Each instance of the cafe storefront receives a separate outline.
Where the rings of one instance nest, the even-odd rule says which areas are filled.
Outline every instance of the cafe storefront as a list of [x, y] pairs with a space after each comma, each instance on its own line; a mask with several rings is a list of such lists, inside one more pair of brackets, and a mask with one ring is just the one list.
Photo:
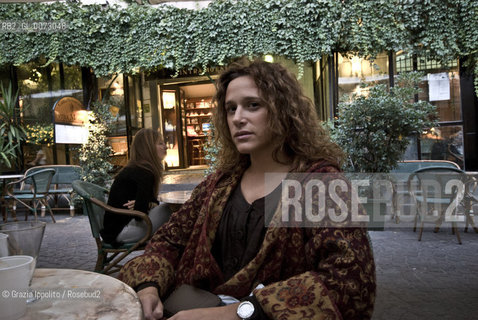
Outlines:
[[[21, 118], [24, 124], [52, 124], [52, 107], [58, 99], [69, 96], [77, 98], [88, 108], [94, 100], [102, 100], [108, 103], [114, 119], [109, 141], [113, 149], [111, 160], [118, 168], [126, 164], [128, 157], [128, 148], [135, 133], [144, 126], [162, 131], [167, 146], [166, 169], [204, 168], [207, 164], [205, 146], [210, 128], [213, 108], [212, 99], [215, 93], [214, 82], [223, 68], [181, 70], [176, 76], [172, 70], [162, 69], [152, 72], [139, 72], [134, 75], [119, 74], [108, 78], [96, 78], [90, 69], [54, 63], [45, 66], [41, 60], [18, 66], [1, 66], [0, 79], [6, 85], [10, 80], [19, 87], [22, 110]], [[353, 93], [361, 93], [360, 82], [375, 82], [393, 85], [396, 75], [402, 72], [416, 70], [424, 73], [422, 92], [416, 99], [426, 100], [437, 106], [440, 121], [438, 127], [430, 129], [433, 134], [428, 133], [409, 138], [411, 142], [404, 159], [444, 159], [454, 161], [467, 170], [478, 170], [478, 156], [476, 131], [478, 123], [476, 110], [478, 105], [473, 86], [473, 78], [465, 72], [460, 60], [444, 65], [434, 61], [410, 55], [404, 52], [380, 54], [373, 60], [351, 56], [343, 56], [337, 53], [314, 63], [304, 64], [302, 70], [289, 60], [273, 57], [267, 59], [282, 63], [293, 72], [302, 74], [300, 80], [307, 95], [315, 102], [319, 116], [322, 120], [333, 119], [337, 114], [338, 103]], [[74, 149], [68, 151], [59, 145], [56, 150], [56, 164], [75, 163]], [[34, 148], [25, 147], [25, 164], [36, 154]]]
[[436, 106], [439, 120], [438, 126], [424, 133], [408, 138], [410, 142], [409, 148], [404, 156], [404, 160], [449, 160], [455, 162], [466, 170], [478, 170], [477, 132], [478, 122], [477, 114], [478, 102], [474, 90], [472, 77], [463, 65], [463, 61], [459, 59], [446, 64], [433, 60], [411, 55], [402, 51], [397, 52], [380, 54], [373, 60], [366, 59], [351, 55], [347, 57], [337, 53], [316, 63], [316, 102], [321, 119], [332, 119], [339, 114], [337, 108], [339, 102], [350, 98], [352, 94], [368, 94], [361, 88], [360, 83], [382, 83], [393, 87], [396, 76], [402, 72], [417, 71], [424, 73], [423, 81], [420, 86], [422, 92], [414, 99], [427, 101]]
[[[194, 68], [190, 70], [182, 70], [172, 78], [173, 72], [164, 69], [158, 72], [153, 72], [138, 78], [144, 78], [143, 91], [144, 102], [145, 107], [145, 119], [148, 117], [147, 126], [160, 129], [163, 134], [167, 148], [165, 162], [167, 169], [196, 168], [202, 168], [207, 165], [205, 146], [210, 136], [211, 118], [214, 107], [212, 99], [216, 92], [215, 81], [224, 67], [217, 66], [204, 71], [198, 68]], [[303, 67], [303, 76], [300, 80], [307, 95], [313, 100], [314, 94], [313, 68], [311, 64]], [[284, 59], [279, 57], [265, 56], [265, 59], [282, 63], [294, 73], [299, 74], [299, 67], [290, 60]]]

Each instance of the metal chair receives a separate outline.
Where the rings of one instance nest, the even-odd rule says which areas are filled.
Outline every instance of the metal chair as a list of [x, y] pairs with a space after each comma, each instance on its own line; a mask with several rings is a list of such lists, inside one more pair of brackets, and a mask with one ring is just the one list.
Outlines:
[[[77, 194], [83, 198], [83, 204], [89, 219], [92, 234], [95, 239], [97, 245], [98, 253], [97, 261], [95, 271], [100, 273], [111, 274], [120, 270], [123, 265], [118, 264], [132, 252], [138, 250], [144, 250], [147, 241], [151, 238], [152, 232], [152, 225], [148, 215], [142, 212], [133, 210], [115, 208], [110, 206], [105, 203], [106, 197], [109, 192], [107, 189], [92, 183], [78, 180], [74, 180], [72, 184], [73, 189]], [[124, 215], [141, 218], [147, 224], [147, 231], [144, 237], [136, 242], [129, 243], [125, 243], [118, 247], [114, 247], [110, 244], [103, 241], [99, 232], [103, 229], [103, 224], [105, 211], [120, 215]]]
[[75, 165], [49, 165], [57, 171], [52, 180], [52, 185], [50, 190], [50, 194], [53, 198], [55, 206], [51, 210], [65, 210], [59, 207], [59, 199], [64, 198], [68, 203], [70, 212], [70, 216], [74, 216], [75, 212], [75, 208], [72, 199], [71, 194], [73, 191], [72, 186], [72, 182], [80, 179], [82, 170], [81, 166]]
[[478, 229], [475, 224], [473, 219], [476, 213], [473, 210], [473, 217], [471, 213], [472, 211], [473, 205], [478, 203], [478, 179], [475, 177], [469, 177], [465, 186], [465, 194], [464, 205], [465, 209], [466, 221], [464, 232], [466, 233], [468, 230], [468, 226], [471, 225], [476, 234], [478, 233]]
[[[18, 201], [35, 214], [35, 220], [37, 220], [37, 209], [39, 204], [47, 208], [54, 223], [56, 222], [53, 214], [48, 202], [48, 198], [51, 182], [56, 170], [52, 169], [44, 169], [27, 174], [22, 179], [8, 183], [7, 186], [7, 192], [8, 196], [4, 199], [11, 201]], [[14, 185], [22, 183], [27, 180], [30, 182], [31, 186], [29, 190], [23, 190], [19, 193], [14, 192]], [[28, 220], [28, 210], [25, 215], [25, 220]], [[31, 205], [26, 204], [31, 202]]]
[[[393, 179], [393, 199], [392, 197], [393, 211], [392, 218], [396, 223], [400, 223], [400, 217], [399, 210], [410, 210], [411, 206], [413, 206], [413, 202], [410, 198], [410, 193], [407, 187], [408, 180], [411, 174], [417, 170], [428, 167], [450, 167], [460, 169], [459, 165], [451, 161], [445, 160], [406, 160], [398, 162], [397, 167], [390, 172]], [[399, 198], [402, 202], [400, 204], [401, 208], [399, 208]]]
[[458, 243], [462, 244], [457, 226], [457, 221], [461, 221], [462, 217], [458, 217], [457, 210], [465, 195], [465, 189], [466, 175], [462, 170], [450, 167], [429, 167], [416, 170], [408, 179], [408, 186], [411, 196], [415, 203], [416, 212], [414, 226], [414, 231], [416, 231], [417, 224], [419, 217], [421, 221], [418, 241], [421, 241], [424, 225], [428, 218], [433, 217], [435, 224], [434, 232], [438, 232], [442, 222], [449, 220], [452, 225], [452, 231], [457, 237]]
[[[68, 203], [71, 216], [74, 216], [75, 209], [71, 199], [71, 192], [73, 191], [71, 185], [72, 181], [80, 179], [81, 167], [76, 165], [44, 165], [30, 168], [24, 172], [26, 176], [34, 172], [46, 169], [54, 169], [55, 171], [50, 185], [49, 196], [50, 200], [53, 200], [54, 207], [50, 206], [52, 211], [57, 210], [65, 210], [65, 208], [59, 208], [58, 204], [61, 197], [64, 198]], [[31, 185], [31, 179], [26, 179], [21, 184], [20, 189], [14, 190], [14, 194], [28, 193], [28, 190]], [[44, 211], [42, 207], [41, 215], [44, 216]], [[13, 212], [15, 215], [15, 206], [13, 206]]]

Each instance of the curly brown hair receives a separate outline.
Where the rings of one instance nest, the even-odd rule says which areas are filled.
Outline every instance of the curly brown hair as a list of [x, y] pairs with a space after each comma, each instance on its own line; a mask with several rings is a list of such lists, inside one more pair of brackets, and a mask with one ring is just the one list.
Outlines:
[[[312, 163], [322, 159], [339, 166], [343, 158], [343, 152], [330, 138], [326, 130], [321, 126], [313, 103], [303, 92], [302, 88], [295, 76], [279, 63], [269, 63], [258, 59], [253, 61], [243, 58], [231, 64], [222, 74], [217, 81], [217, 90], [214, 100], [217, 106], [213, 115], [213, 120], [216, 130], [215, 141], [219, 147], [218, 162], [218, 169], [228, 171], [238, 166], [249, 162], [249, 155], [240, 154], [237, 149], [232, 139], [226, 119], [225, 100], [227, 88], [231, 81], [242, 76], [248, 76], [253, 79], [268, 110], [268, 124], [277, 145], [273, 152], [273, 160], [285, 164], [292, 164], [293, 170], [298, 171], [303, 171]], [[285, 163], [282, 156], [286, 157]]]

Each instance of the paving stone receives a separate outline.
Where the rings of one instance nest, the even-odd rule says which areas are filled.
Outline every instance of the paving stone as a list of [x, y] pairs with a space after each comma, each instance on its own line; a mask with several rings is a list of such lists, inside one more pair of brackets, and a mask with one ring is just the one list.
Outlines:
[[[433, 227], [427, 227], [423, 233], [422, 241], [418, 241], [418, 234], [408, 227], [404, 228], [393, 223], [387, 223], [384, 231], [371, 231], [370, 236], [374, 252], [377, 270], [377, 294], [373, 320], [391, 320], [436, 319], [465, 320], [477, 318], [478, 312], [478, 234], [473, 232], [463, 233], [463, 225], [459, 225], [463, 245], [458, 244], [455, 235], [451, 234], [449, 225], [444, 224], [438, 233], [433, 233]], [[58, 223], [54, 224], [48, 216], [39, 219], [48, 223], [47, 224], [37, 265], [40, 268], [67, 268], [87, 270], [94, 270], [97, 251], [95, 242], [91, 234], [88, 218], [82, 215], [70, 217], [68, 211], [63, 212], [54, 212]], [[173, 177], [167, 178], [180, 186], [169, 186], [170, 189], [184, 188], [185, 184], [195, 185], [203, 178], [203, 174], [195, 174], [184, 181]], [[19, 213], [19, 217], [23, 219], [23, 213]]]

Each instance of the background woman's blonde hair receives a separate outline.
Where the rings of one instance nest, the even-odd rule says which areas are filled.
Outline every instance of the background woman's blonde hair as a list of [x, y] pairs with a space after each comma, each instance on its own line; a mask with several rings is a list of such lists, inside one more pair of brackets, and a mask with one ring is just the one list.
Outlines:
[[[242, 59], [228, 66], [217, 81], [217, 92], [214, 100], [217, 106], [214, 113], [213, 119], [216, 130], [215, 138], [217, 145], [220, 146], [218, 157], [218, 169], [227, 171], [249, 161], [249, 156], [240, 154], [235, 146], [228, 127], [225, 108], [225, 99], [228, 86], [231, 81], [242, 76], [251, 76], [259, 90], [260, 95], [268, 109], [268, 126], [272, 131], [272, 135], [275, 139], [276, 147], [273, 152], [274, 161], [292, 163], [295, 171], [303, 171], [312, 163], [319, 160], [326, 160], [340, 167], [343, 157], [343, 152], [336, 144], [332, 142], [326, 130], [321, 126], [313, 103], [303, 92], [302, 87], [294, 75], [278, 63], [270, 63], [260, 60], [251, 61], [247, 59]], [[282, 156], [286, 156], [286, 160], [282, 160]]]
[[143, 128], [136, 133], [133, 139], [133, 141], [130, 147], [130, 158], [127, 164], [127, 167], [139, 167], [148, 170], [154, 175], [155, 187], [153, 195], [158, 195], [163, 172], [163, 167], [157, 151], [156, 144], [163, 141], [162, 135], [157, 131], [150, 128]]

